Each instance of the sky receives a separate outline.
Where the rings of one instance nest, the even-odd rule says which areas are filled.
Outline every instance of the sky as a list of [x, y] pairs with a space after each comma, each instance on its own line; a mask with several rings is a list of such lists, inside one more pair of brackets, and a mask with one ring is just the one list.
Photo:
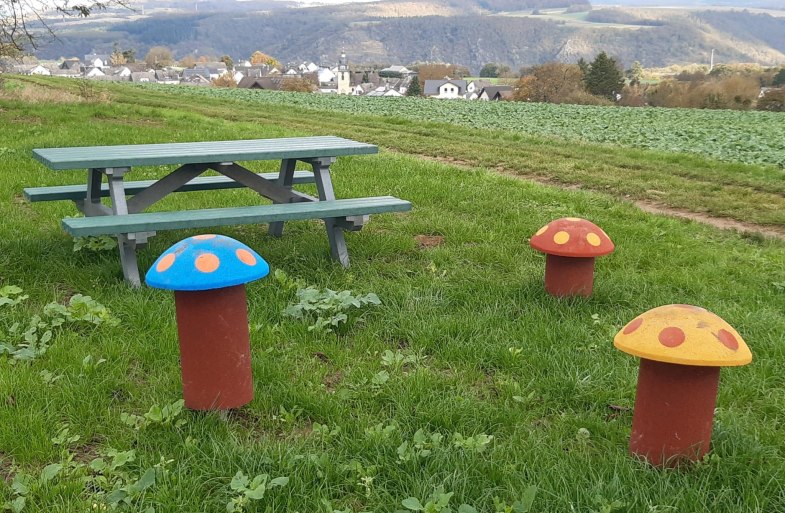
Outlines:
[[[785, 0], [689, 0], [685, 1], [675, 0], [597, 0], [592, 2], [593, 5], [637, 5], [656, 6], [683, 7], [701, 5], [716, 5], [740, 7], [757, 7], [764, 5], [768, 7], [785, 9]], [[301, 4], [308, 5], [312, 5], [317, 4], [321, 5], [366, 2], [375, 0], [294, 0]], [[439, 0], [430, 0], [437, 4]]]

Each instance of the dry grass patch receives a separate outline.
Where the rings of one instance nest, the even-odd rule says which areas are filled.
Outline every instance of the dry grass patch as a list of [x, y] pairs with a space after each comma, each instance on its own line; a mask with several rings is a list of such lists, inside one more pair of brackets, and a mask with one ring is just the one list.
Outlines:
[[32, 83], [23, 83], [6, 81], [6, 86], [0, 89], [0, 98], [31, 103], [109, 103], [112, 99], [106, 90], [97, 88], [92, 84], [86, 81], [80, 81], [77, 94], [65, 89], [48, 87]]

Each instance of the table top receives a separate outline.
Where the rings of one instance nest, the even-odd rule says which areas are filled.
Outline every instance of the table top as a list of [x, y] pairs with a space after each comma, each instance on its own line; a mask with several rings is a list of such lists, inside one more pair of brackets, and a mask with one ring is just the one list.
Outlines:
[[261, 160], [300, 159], [378, 153], [378, 148], [374, 145], [332, 136], [314, 136], [309, 137], [176, 143], [53, 148], [33, 149], [33, 157], [53, 170], [124, 167], [147, 165], [186, 164]]

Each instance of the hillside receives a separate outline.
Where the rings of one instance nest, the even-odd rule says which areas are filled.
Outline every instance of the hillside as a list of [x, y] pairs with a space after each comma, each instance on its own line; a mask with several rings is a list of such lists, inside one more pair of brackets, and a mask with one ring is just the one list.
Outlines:
[[179, 57], [191, 52], [203, 55], [228, 55], [243, 59], [259, 48], [285, 62], [311, 61], [332, 63], [343, 49], [353, 63], [410, 63], [420, 61], [445, 61], [466, 65], [475, 71], [488, 62], [500, 62], [515, 68], [556, 60], [572, 62], [582, 57], [589, 59], [603, 49], [629, 65], [634, 59], [649, 67], [690, 62], [707, 62], [713, 48], [718, 62], [757, 62], [768, 66], [785, 62], [785, 13], [715, 9], [709, 10], [693, 9], [618, 7], [595, 7], [592, 12], [553, 7], [563, 0], [533, 0], [529, 2], [454, 0], [447, 2], [414, 2], [410, 0], [326, 6], [295, 9], [274, 6], [271, 2], [200, 2], [198, 12], [186, 12], [182, 3], [155, 3], [156, 8], [130, 14], [126, 12], [107, 12], [87, 21], [52, 21], [61, 39], [42, 49], [38, 57], [47, 58], [111, 51], [112, 44], [134, 49], [143, 56], [151, 45], [166, 45]]

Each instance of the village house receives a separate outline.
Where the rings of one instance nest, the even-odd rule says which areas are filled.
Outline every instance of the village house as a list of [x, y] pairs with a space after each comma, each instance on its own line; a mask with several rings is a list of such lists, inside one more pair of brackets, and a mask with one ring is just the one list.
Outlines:
[[13, 67], [13, 72], [17, 74], [24, 75], [34, 75], [49, 76], [53, 73], [50, 69], [40, 64], [34, 65], [17, 65]]
[[499, 86], [492, 86], [484, 87], [478, 96], [478, 100], [491, 101], [496, 101], [510, 99], [512, 96], [513, 90], [512, 86], [506, 85]]
[[110, 60], [111, 60], [109, 55], [92, 53], [84, 56], [84, 66], [87, 68], [96, 68], [100, 69], [110, 66]]
[[237, 87], [247, 89], [272, 90], [280, 90], [284, 79], [281, 77], [271, 77], [261, 77], [257, 78], [253, 77], [245, 77], [238, 82]]
[[425, 80], [423, 94], [427, 97], [442, 99], [465, 99], [467, 84], [466, 80], [461, 80], [443, 79], [441, 80]]
[[417, 73], [403, 66], [399, 65], [394, 65], [383, 69], [379, 71], [379, 74], [383, 76], [386, 75], [391, 76], [404, 77], [410, 75], [414, 75]]
[[100, 67], [90, 67], [88, 68], [87, 68], [84, 74], [85, 79], [86, 78], [93, 78], [106, 76], [106, 72], [105, 74]]
[[70, 58], [63, 60], [59, 67], [62, 70], [74, 71], [78, 73], [82, 73], [85, 69], [84, 64], [77, 58]]

